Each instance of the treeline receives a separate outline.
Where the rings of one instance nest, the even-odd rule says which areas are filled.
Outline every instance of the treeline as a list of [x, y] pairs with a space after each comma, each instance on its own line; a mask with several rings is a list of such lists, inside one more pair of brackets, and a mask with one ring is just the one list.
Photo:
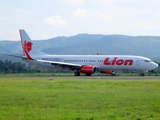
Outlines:
[[14, 62], [10, 60], [7, 59], [3, 61], [1, 59], [0, 62], [0, 73], [41, 73], [39, 72], [52, 73], [50, 72], [54, 73], [53, 72], [57, 73], [58, 71], [58, 73], [60, 72], [64, 73], [62, 72], [72, 72], [68, 70], [60, 70], [48, 69], [34, 65], [29, 64], [26, 62], [27, 63], [18, 62]]
[[24, 63], [18, 62], [12, 62], [12, 61], [7, 59], [7, 60], [4, 61], [0, 60], [0, 72], [3, 73], [1, 72], [10, 73], [22, 73], [20, 72], [26, 73], [24, 72], [28, 73], [26, 72], [40, 71], [39, 69], [34, 66], [28, 65]]

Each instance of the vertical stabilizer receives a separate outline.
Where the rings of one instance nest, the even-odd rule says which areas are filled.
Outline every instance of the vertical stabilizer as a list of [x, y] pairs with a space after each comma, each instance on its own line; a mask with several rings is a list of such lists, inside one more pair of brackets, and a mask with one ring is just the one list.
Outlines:
[[27, 33], [26, 34], [25, 30], [21, 29], [19, 30], [21, 41], [22, 47], [25, 57], [26, 55], [29, 60], [33, 60], [32, 57], [39, 55], [46, 55], [46, 53], [41, 52], [35, 45], [31, 40]]

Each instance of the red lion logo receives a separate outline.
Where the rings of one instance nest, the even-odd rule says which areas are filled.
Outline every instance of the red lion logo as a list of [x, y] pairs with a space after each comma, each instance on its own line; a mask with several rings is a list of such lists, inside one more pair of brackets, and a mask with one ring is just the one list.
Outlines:
[[28, 42], [24, 41], [23, 48], [25, 52], [29, 53], [32, 49], [32, 45], [33, 43], [32, 42]]

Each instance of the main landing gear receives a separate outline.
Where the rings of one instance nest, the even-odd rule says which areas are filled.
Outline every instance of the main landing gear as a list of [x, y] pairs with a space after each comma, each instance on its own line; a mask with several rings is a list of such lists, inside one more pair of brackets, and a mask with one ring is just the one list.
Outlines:
[[146, 75], [142, 72], [141, 75], [142, 76]]
[[91, 76], [91, 74], [90, 73], [86, 73], [86, 76]]
[[77, 71], [75, 72], [74, 73], [75, 76], [80, 76], [80, 72]]
[[[79, 71], [75, 71], [77, 72], [74, 72], [75, 77], [76, 76], [80, 76], [80, 72]], [[86, 73], [86, 76], [91, 76], [91, 74], [90, 73]]]

